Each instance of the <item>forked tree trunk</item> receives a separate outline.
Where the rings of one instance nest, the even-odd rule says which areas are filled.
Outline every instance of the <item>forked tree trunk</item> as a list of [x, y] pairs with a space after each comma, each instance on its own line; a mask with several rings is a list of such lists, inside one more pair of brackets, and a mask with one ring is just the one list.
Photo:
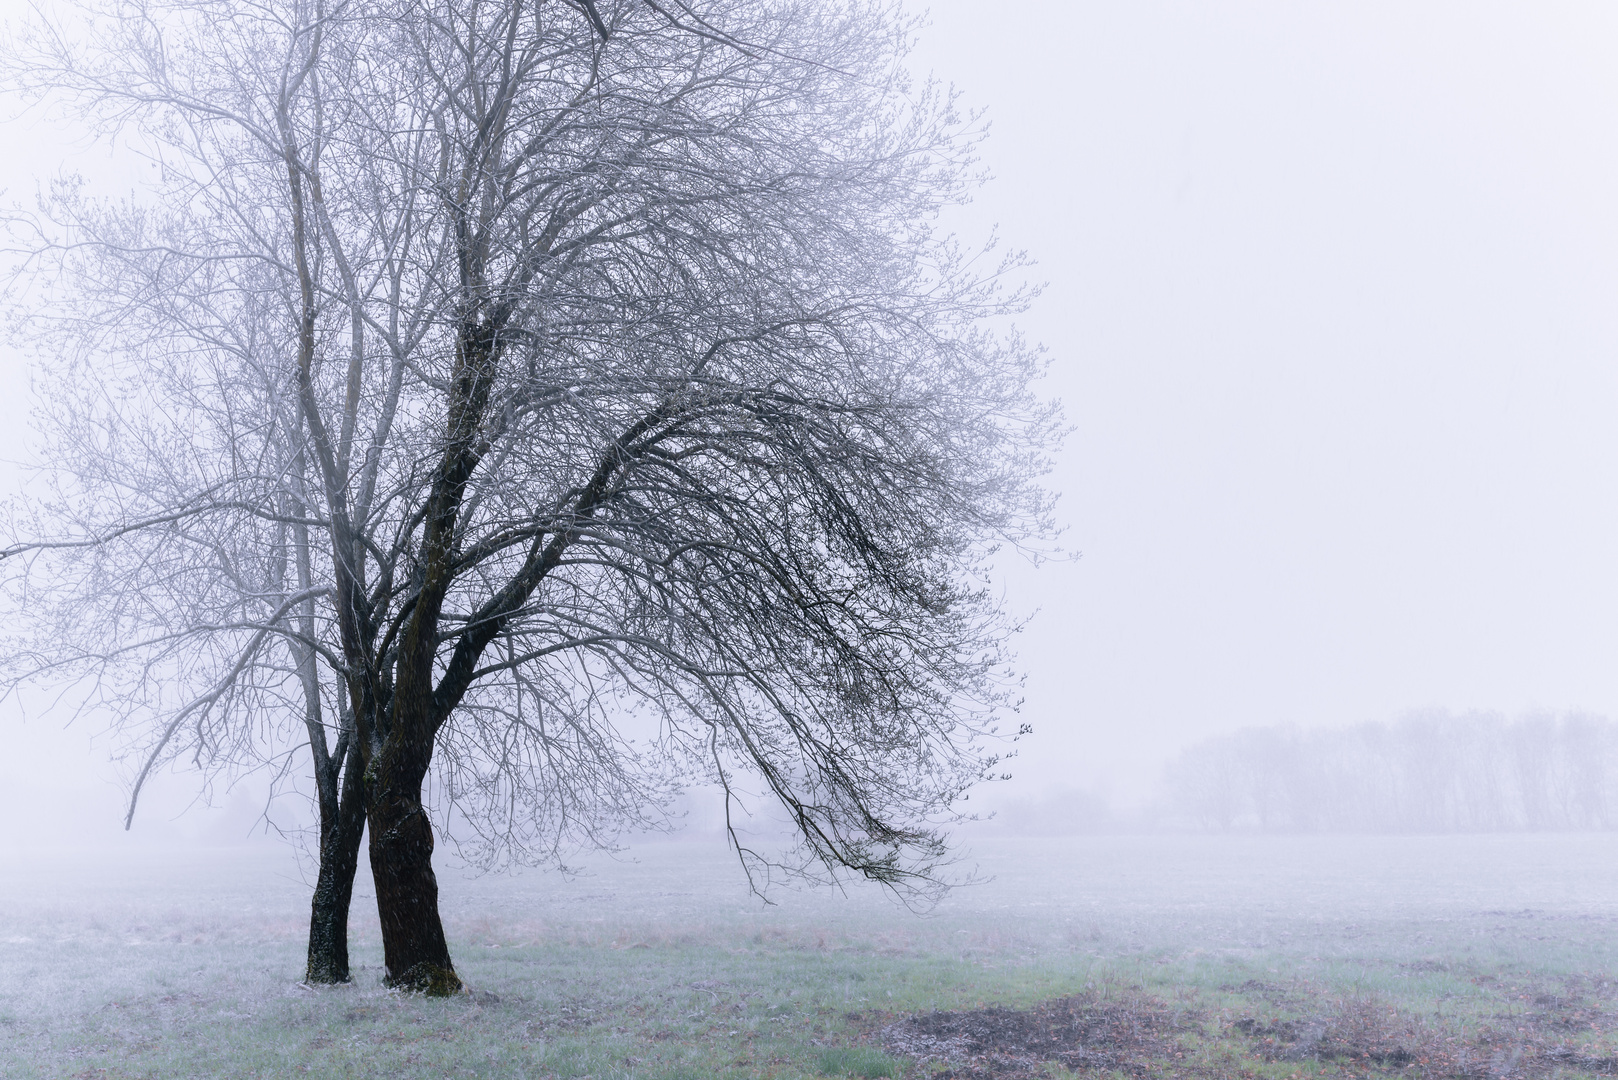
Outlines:
[[359, 848], [366, 822], [363, 780], [357, 749], [350, 747], [341, 796], [335, 815], [323, 815], [320, 843], [318, 877], [312, 900], [306, 981], [313, 984], [331, 984], [351, 981], [348, 947], [348, 923]]
[[433, 838], [430, 820], [421, 803], [419, 780], [410, 791], [407, 784], [377, 785], [373, 777], [368, 816], [370, 831], [369, 850], [383, 939], [386, 985], [433, 996], [449, 996], [461, 990], [461, 983], [453, 968], [439, 914], [437, 885], [431, 862]]

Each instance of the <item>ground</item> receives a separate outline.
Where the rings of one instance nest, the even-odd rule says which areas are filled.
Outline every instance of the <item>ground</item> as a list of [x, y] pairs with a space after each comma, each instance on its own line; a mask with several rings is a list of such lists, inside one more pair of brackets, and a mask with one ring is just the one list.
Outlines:
[[972, 843], [985, 883], [961, 890], [927, 918], [911, 914], [869, 890], [780, 892], [773, 907], [752, 901], [722, 848], [700, 842], [635, 848], [631, 861], [593, 860], [582, 877], [441, 875], [447, 930], [468, 994], [441, 1002], [384, 990], [370, 896], [356, 897], [355, 983], [326, 989], [299, 986], [308, 896], [295, 862], [281, 849], [13, 856], [0, 889], [0, 1077], [590, 1077], [600, 1080], [847, 1076], [1015, 1080], [1034, 1077], [1570, 1077], [1618, 1073], [1618, 839], [1595, 835], [1425, 838], [1101, 837]]

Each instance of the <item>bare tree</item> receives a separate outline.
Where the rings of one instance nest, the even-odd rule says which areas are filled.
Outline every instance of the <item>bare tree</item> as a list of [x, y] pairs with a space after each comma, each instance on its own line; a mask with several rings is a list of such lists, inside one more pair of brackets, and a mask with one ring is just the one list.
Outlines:
[[[24, 73], [133, 132], [161, 158], [170, 193], [161, 243], [151, 212], [74, 209], [91, 263], [138, 249], [207, 304], [252, 295], [269, 325], [267, 351], [250, 356], [196, 319], [170, 318], [157, 285], [115, 305], [74, 290], [81, 351], [99, 327], [144, 364], [167, 333], [226, 372], [260, 373], [277, 406], [230, 413], [269, 443], [240, 474], [172, 496], [138, 484], [128, 506], [61, 501], [79, 556], [125, 566], [165, 531], [214, 531], [294, 569], [296, 583], [233, 624], [206, 677], [241, 698], [246, 674], [278, 643], [286, 704], [314, 708], [321, 664], [344, 687], [334, 750], [309, 722], [318, 772], [341, 773], [365, 808], [389, 982], [443, 994], [458, 986], [438, 915], [425, 785], [431, 772], [474, 836], [468, 851], [485, 862], [553, 856], [559, 843], [656, 810], [671, 771], [717, 781], [734, 801], [745, 773], [785, 807], [802, 839], [804, 862], [926, 896], [939, 887], [952, 804], [999, 761], [987, 737], [1008, 701], [1007, 622], [984, 579], [993, 546], [1049, 534], [1049, 502], [1036, 485], [1058, 418], [1029, 391], [1040, 362], [1015, 338], [984, 329], [1025, 300], [933, 232], [932, 219], [971, 189], [971, 130], [933, 86], [911, 91], [900, 67], [909, 27], [886, 7], [724, 0], [698, 10], [627, 2], [579, 11], [561, 0], [225, 4], [191, 0], [180, 5], [117, 4], [83, 48], [37, 37]], [[200, 744], [168, 697], [162, 661], [124, 721], [161, 733], [153, 756]], [[176, 637], [207, 636], [189, 598], [214, 571], [202, 565], [153, 620]], [[85, 584], [59, 576], [68, 557], [35, 559], [17, 585], [60, 587], [53, 611], [84, 602]], [[642, 750], [627, 735], [637, 722], [657, 731]], [[163, 468], [157, 446], [124, 457]], [[128, 656], [147, 656], [151, 635], [130, 641]], [[749, 867], [769, 861], [735, 841]], [[83, 459], [60, 463], [76, 486]]]
[[[133, 133], [161, 156], [162, 173], [138, 203], [89, 200], [73, 178], [56, 185], [38, 215], [11, 220], [29, 259], [17, 281], [45, 294], [25, 297], [27, 337], [44, 353], [43, 466], [34, 497], [12, 507], [10, 554], [30, 561], [11, 581], [17, 609], [35, 617], [12, 653], [14, 674], [87, 686], [83, 709], [112, 714], [132, 764], [129, 818], [152, 770], [183, 755], [210, 772], [267, 764], [283, 775], [301, 734], [311, 752], [319, 823], [319, 874], [312, 903], [308, 979], [347, 980], [347, 916], [365, 817], [363, 765], [346, 687], [330, 674], [341, 653], [328, 617], [315, 607], [331, 588], [329, 523], [320, 517], [293, 363], [306, 306], [280, 257], [290, 252], [290, 214], [275, 185], [255, 187], [265, 147], [225, 115], [243, 100], [216, 93], [202, 123], [121, 70], [90, 67], [66, 50], [67, 34], [33, 40], [46, 58], [81, 67], [78, 104], [111, 106], [107, 134], [126, 133], [130, 109], [144, 112], [146, 124]], [[633, 799], [603, 789], [635, 756], [617, 752], [594, 768], [562, 771], [545, 778], [551, 820], [525, 823], [555, 853], [580, 830], [599, 840], [602, 804], [630, 807], [636, 821], [657, 807], [664, 790], [638, 781]], [[236, 52], [210, 58], [243, 73], [249, 61], [275, 63], [276, 28], [236, 20]], [[122, 37], [187, 29], [196, 10], [120, 9]], [[566, 754], [566, 721], [543, 738], [548, 753]], [[197, 84], [200, 74], [155, 53], [175, 78]]]
[[8, 582], [16, 612], [29, 616], [12, 635], [12, 677], [79, 685], [79, 710], [110, 715], [132, 768], [127, 828], [152, 771], [184, 756], [211, 775], [267, 766], [282, 780], [300, 743], [310, 748], [319, 824], [319, 874], [312, 906], [308, 978], [316, 982], [348, 979], [346, 919], [365, 817], [361, 770], [351, 713], [339, 682], [319, 669], [333, 654], [316, 611], [330, 575], [321, 572], [320, 521], [310, 517], [296, 391], [276, 357], [290, 336], [285, 299], [262, 266], [238, 260], [218, 235], [197, 232], [185, 184], [168, 183], [148, 205], [96, 204], [69, 182], [44, 204], [46, 215], [69, 226], [35, 265], [56, 271], [69, 299], [35, 310], [30, 337], [47, 358], [40, 366], [42, 465], [28, 499], [14, 501], [8, 526], [15, 573]]

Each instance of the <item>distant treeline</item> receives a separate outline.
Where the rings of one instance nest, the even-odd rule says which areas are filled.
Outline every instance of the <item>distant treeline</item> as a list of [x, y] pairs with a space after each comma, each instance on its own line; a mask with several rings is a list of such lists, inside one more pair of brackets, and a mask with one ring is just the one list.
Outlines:
[[1251, 728], [1192, 746], [1170, 765], [1167, 776], [1170, 812], [1183, 823], [1210, 830], [1421, 832], [1535, 830], [1607, 830], [1618, 823], [1618, 727], [1603, 717], [1577, 714], [1535, 715], [1513, 720], [1487, 713], [1452, 714], [1437, 711], [1412, 714], [1392, 724], [1370, 723], [1347, 729], [1306, 731], [1290, 727]]

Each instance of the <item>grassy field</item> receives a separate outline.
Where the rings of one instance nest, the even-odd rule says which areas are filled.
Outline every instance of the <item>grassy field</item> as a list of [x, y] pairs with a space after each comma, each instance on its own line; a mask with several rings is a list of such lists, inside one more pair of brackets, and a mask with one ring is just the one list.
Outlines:
[[445, 918], [458, 968], [473, 992], [447, 1001], [396, 995], [380, 987], [380, 943], [368, 894], [355, 899], [355, 984], [334, 989], [300, 987], [308, 890], [294, 858], [277, 848], [135, 854], [39, 853], [8, 856], [0, 890], [0, 1077], [509, 1077], [678, 1078], [1156, 1076], [1239, 1077], [1434, 1076], [1481, 1077], [1618, 1075], [1618, 839], [1571, 835], [1425, 838], [1102, 837], [973, 843], [975, 861], [993, 880], [957, 892], [929, 917], [914, 917], [870, 889], [781, 891], [759, 905], [721, 845], [694, 842], [647, 845], [619, 861], [597, 857], [582, 877], [441, 875]]

